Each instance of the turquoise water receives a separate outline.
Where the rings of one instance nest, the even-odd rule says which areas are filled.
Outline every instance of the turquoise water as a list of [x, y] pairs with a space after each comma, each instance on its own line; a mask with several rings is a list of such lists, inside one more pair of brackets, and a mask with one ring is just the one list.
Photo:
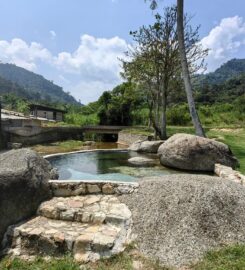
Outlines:
[[[128, 159], [132, 157], [143, 156], [134, 152], [128, 151], [111, 151], [109, 150], [105, 151], [101, 151], [97, 150], [99, 151], [78, 153], [69, 154], [47, 158], [52, 165], [58, 169], [59, 173], [59, 180], [99, 180], [103, 181], [107, 180], [112, 181], [137, 181], [138, 177], [157, 176], [164, 175], [174, 173], [178, 173], [178, 171], [171, 170], [164, 167], [160, 165], [156, 156], [151, 156], [151, 158], [156, 158], [156, 165], [153, 167], [136, 167], [128, 163]], [[149, 157], [150, 156], [142, 155], [145, 157]]]

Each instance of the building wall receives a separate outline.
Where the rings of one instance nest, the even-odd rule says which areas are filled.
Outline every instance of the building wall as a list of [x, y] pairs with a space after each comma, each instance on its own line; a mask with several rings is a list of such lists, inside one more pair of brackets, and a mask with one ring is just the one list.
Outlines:
[[63, 121], [63, 113], [61, 112], [57, 112], [56, 115], [56, 121]]
[[54, 116], [52, 111], [37, 110], [37, 117], [46, 118], [52, 120], [54, 120]]
[[24, 128], [17, 128], [17, 129], [6, 132], [6, 136], [8, 142], [15, 143], [21, 143], [25, 146], [38, 144], [40, 143], [53, 142], [66, 140], [70, 139], [77, 140], [82, 140], [83, 138], [83, 128], [69, 127], [43, 127], [39, 128], [35, 127], [31, 128], [26, 128], [22, 127]]

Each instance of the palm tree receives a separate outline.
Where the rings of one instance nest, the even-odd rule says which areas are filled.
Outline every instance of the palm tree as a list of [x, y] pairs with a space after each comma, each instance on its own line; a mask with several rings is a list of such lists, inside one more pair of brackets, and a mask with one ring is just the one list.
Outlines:
[[196, 135], [200, 136], [205, 137], [205, 134], [200, 121], [195, 105], [193, 94], [192, 86], [188, 66], [185, 48], [184, 37], [184, 0], [177, 0], [177, 30], [178, 34], [179, 50], [182, 69], [182, 74], [184, 82], [189, 108], [190, 113], [194, 127], [195, 127]]

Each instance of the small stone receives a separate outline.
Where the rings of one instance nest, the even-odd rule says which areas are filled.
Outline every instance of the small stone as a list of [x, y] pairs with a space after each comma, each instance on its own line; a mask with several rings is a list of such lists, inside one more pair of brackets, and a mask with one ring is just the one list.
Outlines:
[[29, 232], [30, 235], [37, 235], [38, 236], [39, 234], [40, 236], [43, 231], [41, 228], [36, 228]]
[[100, 193], [101, 191], [100, 187], [98, 185], [94, 184], [89, 184], [87, 185], [88, 193], [94, 194], [92, 193]]
[[99, 201], [100, 201], [101, 197], [94, 195], [90, 195], [89, 197], [88, 195], [84, 201], [84, 206], [89, 206], [87, 205], [93, 204]]
[[53, 189], [54, 196], [59, 197], [68, 197], [72, 195], [72, 191], [70, 189], [62, 188], [58, 188], [54, 190]]
[[102, 193], [105, 194], [114, 194], [115, 192], [113, 185], [112, 185], [108, 183], [106, 184], [104, 184], [102, 188]]
[[75, 261], [79, 263], [85, 263], [89, 262], [89, 253], [79, 254], [81, 253], [76, 253], [74, 257]]
[[74, 219], [74, 211], [72, 209], [68, 209], [70, 210], [67, 210], [63, 212], [60, 213], [60, 217], [62, 220], [73, 221]]
[[100, 251], [105, 251], [112, 248], [114, 244], [115, 238], [110, 236], [105, 235], [101, 233], [97, 233], [95, 236], [93, 243], [93, 247], [95, 251], [99, 252]]
[[143, 270], [144, 268], [143, 263], [139, 261], [133, 261], [133, 270]]
[[53, 235], [55, 241], [57, 242], [61, 242], [61, 243], [65, 241], [65, 235], [62, 233], [55, 233], [54, 237]]
[[51, 230], [46, 230], [45, 233], [50, 234], [54, 234], [58, 232], [58, 231], [54, 229], [49, 229]]
[[102, 212], [97, 212], [96, 214], [95, 212], [92, 216], [92, 222], [96, 224], [102, 224], [104, 221], [106, 217], [106, 215]]
[[73, 194], [77, 196], [78, 195], [84, 194], [82, 195], [86, 194], [86, 188], [85, 184], [81, 184], [83, 185], [79, 185], [73, 192]]
[[91, 214], [87, 212], [83, 212], [85, 213], [82, 213], [82, 216], [81, 221], [85, 223], [89, 223], [91, 219]]

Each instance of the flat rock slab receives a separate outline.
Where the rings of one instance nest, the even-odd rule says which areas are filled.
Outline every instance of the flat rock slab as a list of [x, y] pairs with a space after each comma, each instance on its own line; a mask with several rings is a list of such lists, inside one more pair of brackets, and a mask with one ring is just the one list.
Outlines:
[[131, 239], [131, 228], [132, 224], [131, 213], [125, 204], [119, 202], [117, 198], [112, 196], [94, 195], [87, 195], [89, 196], [62, 198], [57, 197], [45, 202], [39, 207], [38, 214], [40, 215], [30, 220], [14, 226], [10, 226], [5, 236], [5, 241], [9, 243], [8, 249], [4, 253], [27, 260], [40, 256], [48, 258], [64, 256], [64, 254], [71, 253], [75, 259], [79, 263], [98, 260], [101, 258], [107, 258], [118, 253], [123, 251]]
[[109, 196], [97, 195], [89, 195], [85, 196], [80, 196], [64, 198], [65, 197], [56, 197], [52, 199], [41, 204], [38, 211], [38, 214], [45, 217], [58, 220], [76, 221], [78, 222], [99, 224], [106, 223], [114, 223], [118, 224], [122, 223], [126, 223], [130, 220], [131, 216], [131, 212], [126, 205], [121, 203], [116, 197], [108, 195]]
[[158, 160], [154, 159], [147, 158], [143, 157], [133, 157], [128, 160], [129, 163], [136, 166], [143, 166], [147, 167], [154, 166], [157, 164]]

